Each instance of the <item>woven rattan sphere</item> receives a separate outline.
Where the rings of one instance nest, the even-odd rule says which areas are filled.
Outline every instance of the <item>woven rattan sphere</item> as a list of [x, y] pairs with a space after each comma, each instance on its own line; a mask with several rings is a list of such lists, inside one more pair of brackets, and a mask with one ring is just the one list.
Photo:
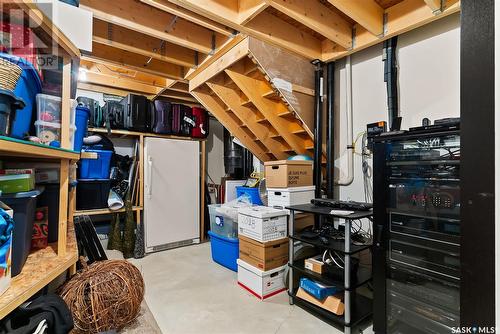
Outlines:
[[136, 319], [139, 313], [144, 294], [144, 283], [141, 273], [135, 266], [124, 260], [107, 260], [94, 263], [77, 274], [62, 287], [60, 294], [72, 312], [76, 332], [96, 333], [115, 329], [119, 330]]

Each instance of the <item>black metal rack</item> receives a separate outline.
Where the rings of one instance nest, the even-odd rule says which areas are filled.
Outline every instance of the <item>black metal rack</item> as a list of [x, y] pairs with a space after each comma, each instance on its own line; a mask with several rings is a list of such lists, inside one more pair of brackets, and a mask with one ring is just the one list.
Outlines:
[[[344, 326], [344, 333], [350, 334], [352, 328], [368, 318], [372, 315], [372, 300], [364, 296], [357, 294], [355, 290], [371, 280], [371, 267], [359, 266], [356, 279], [350, 279], [351, 256], [371, 247], [371, 244], [365, 245], [354, 244], [351, 239], [351, 227], [354, 220], [373, 217], [372, 211], [357, 211], [349, 215], [333, 214], [332, 208], [319, 206], [311, 204], [304, 204], [287, 207], [290, 211], [289, 230], [289, 288], [288, 292], [290, 305], [295, 304], [328, 323], [339, 326]], [[345, 308], [344, 315], [340, 316], [326, 310], [296, 296], [297, 289], [293, 285], [293, 278], [295, 274], [308, 277], [321, 282], [339, 287], [344, 291], [344, 304]], [[296, 240], [327, 250], [332, 250], [344, 254], [344, 280], [337, 280], [322, 274], [316, 273], [304, 267], [304, 260], [294, 260], [294, 244]], [[294, 219], [296, 210], [298, 212], [312, 213], [318, 216], [324, 216], [345, 220], [344, 240], [328, 240], [327, 244], [319, 240], [303, 238], [301, 232], [294, 233]]]
[[460, 214], [460, 135], [457, 127], [412, 131], [395, 135], [381, 136], [375, 139], [374, 150], [374, 201], [374, 222], [373, 271], [374, 302], [373, 329], [375, 333], [450, 333], [452, 328], [460, 326], [459, 309], [461, 233]]

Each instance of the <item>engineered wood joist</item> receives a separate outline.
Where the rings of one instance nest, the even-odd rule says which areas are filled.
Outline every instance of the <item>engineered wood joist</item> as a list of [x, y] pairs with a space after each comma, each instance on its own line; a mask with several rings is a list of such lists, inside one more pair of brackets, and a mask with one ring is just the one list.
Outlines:
[[201, 26], [184, 19], [135, 0], [106, 1], [96, 0], [82, 0], [79, 5], [85, 9], [92, 11], [95, 18], [121, 26], [125, 28], [191, 49], [206, 54], [210, 53], [225, 40], [226, 36], [221, 35]]
[[460, 0], [316, 0], [245, 0], [233, 1], [211, 0], [167, 0], [172, 3], [248, 35], [298, 54], [310, 60], [319, 59], [323, 61], [329, 61], [341, 58], [397, 35], [416, 28], [460, 10]]
[[153, 37], [107, 22], [94, 18], [93, 23], [93, 42], [138, 54], [181, 66], [192, 67], [196, 65], [195, 61], [196, 57], [196, 51]]
[[150, 59], [149, 57], [139, 54], [123, 50], [110, 46], [93, 42], [93, 47], [92, 54], [87, 56], [83, 56], [82, 59], [89, 60], [93, 62], [109, 63], [147, 73], [167, 78], [178, 79], [183, 79], [185, 72], [185, 68], [181, 66], [156, 59]]

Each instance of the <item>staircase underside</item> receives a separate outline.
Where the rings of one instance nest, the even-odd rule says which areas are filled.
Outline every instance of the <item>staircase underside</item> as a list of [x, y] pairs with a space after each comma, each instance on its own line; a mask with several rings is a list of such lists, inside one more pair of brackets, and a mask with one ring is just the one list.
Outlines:
[[314, 71], [311, 64], [306, 60], [254, 39], [247, 37], [221, 55], [215, 55], [211, 63], [195, 73], [190, 81], [190, 92], [208, 110], [245, 146], [262, 161], [281, 160], [297, 154], [305, 154], [312, 157], [314, 146], [312, 130], [314, 97], [313, 82]]

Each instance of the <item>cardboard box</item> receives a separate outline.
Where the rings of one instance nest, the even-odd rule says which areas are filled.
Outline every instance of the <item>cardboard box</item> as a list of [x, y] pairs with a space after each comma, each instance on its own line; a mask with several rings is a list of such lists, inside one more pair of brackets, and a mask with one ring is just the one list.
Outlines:
[[268, 271], [263, 271], [251, 265], [240, 259], [237, 260], [238, 268], [238, 284], [257, 297], [262, 300], [286, 290], [283, 278], [286, 266], [282, 266]]
[[313, 186], [313, 171], [312, 167], [313, 165], [312, 161], [298, 160], [283, 160], [279, 161], [273, 161], [265, 162], [265, 175], [267, 188], [285, 188], [292, 187]]
[[288, 216], [286, 211], [263, 206], [252, 206], [238, 209], [238, 234], [256, 240], [260, 242], [264, 242], [281, 239], [287, 237]]
[[306, 186], [304, 187], [275, 188], [267, 188], [268, 200], [268, 206], [283, 209], [289, 206], [296, 205], [307, 204], [311, 202], [311, 199], [313, 199], [315, 194], [315, 186]]
[[337, 315], [344, 315], [344, 305], [338, 295], [334, 296], [329, 296], [323, 300], [319, 300], [314, 297], [303, 290], [303, 289], [299, 288], [296, 294], [296, 296], [304, 300], [313, 304], [329, 311]]
[[295, 216], [294, 226], [294, 230], [295, 232], [300, 231], [309, 226], [315, 225], [314, 224], [314, 214], [306, 213], [296, 213]]
[[239, 258], [251, 265], [265, 271], [286, 265], [288, 261], [288, 253], [289, 245], [288, 238], [262, 243], [244, 236], [239, 236]]
[[323, 267], [324, 263], [322, 261], [322, 255], [319, 255], [314, 257], [306, 259], [304, 263], [305, 270], [306, 269], [307, 269], [320, 274], [323, 274]]
[[[7, 240], [0, 246], [0, 295], [4, 293], [10, 286], [11, 282], [11, 268], [12, 238], [12, 232]], [[12, 219], [14, 213], [12, 209], [0, 201], [0, 206]]]

